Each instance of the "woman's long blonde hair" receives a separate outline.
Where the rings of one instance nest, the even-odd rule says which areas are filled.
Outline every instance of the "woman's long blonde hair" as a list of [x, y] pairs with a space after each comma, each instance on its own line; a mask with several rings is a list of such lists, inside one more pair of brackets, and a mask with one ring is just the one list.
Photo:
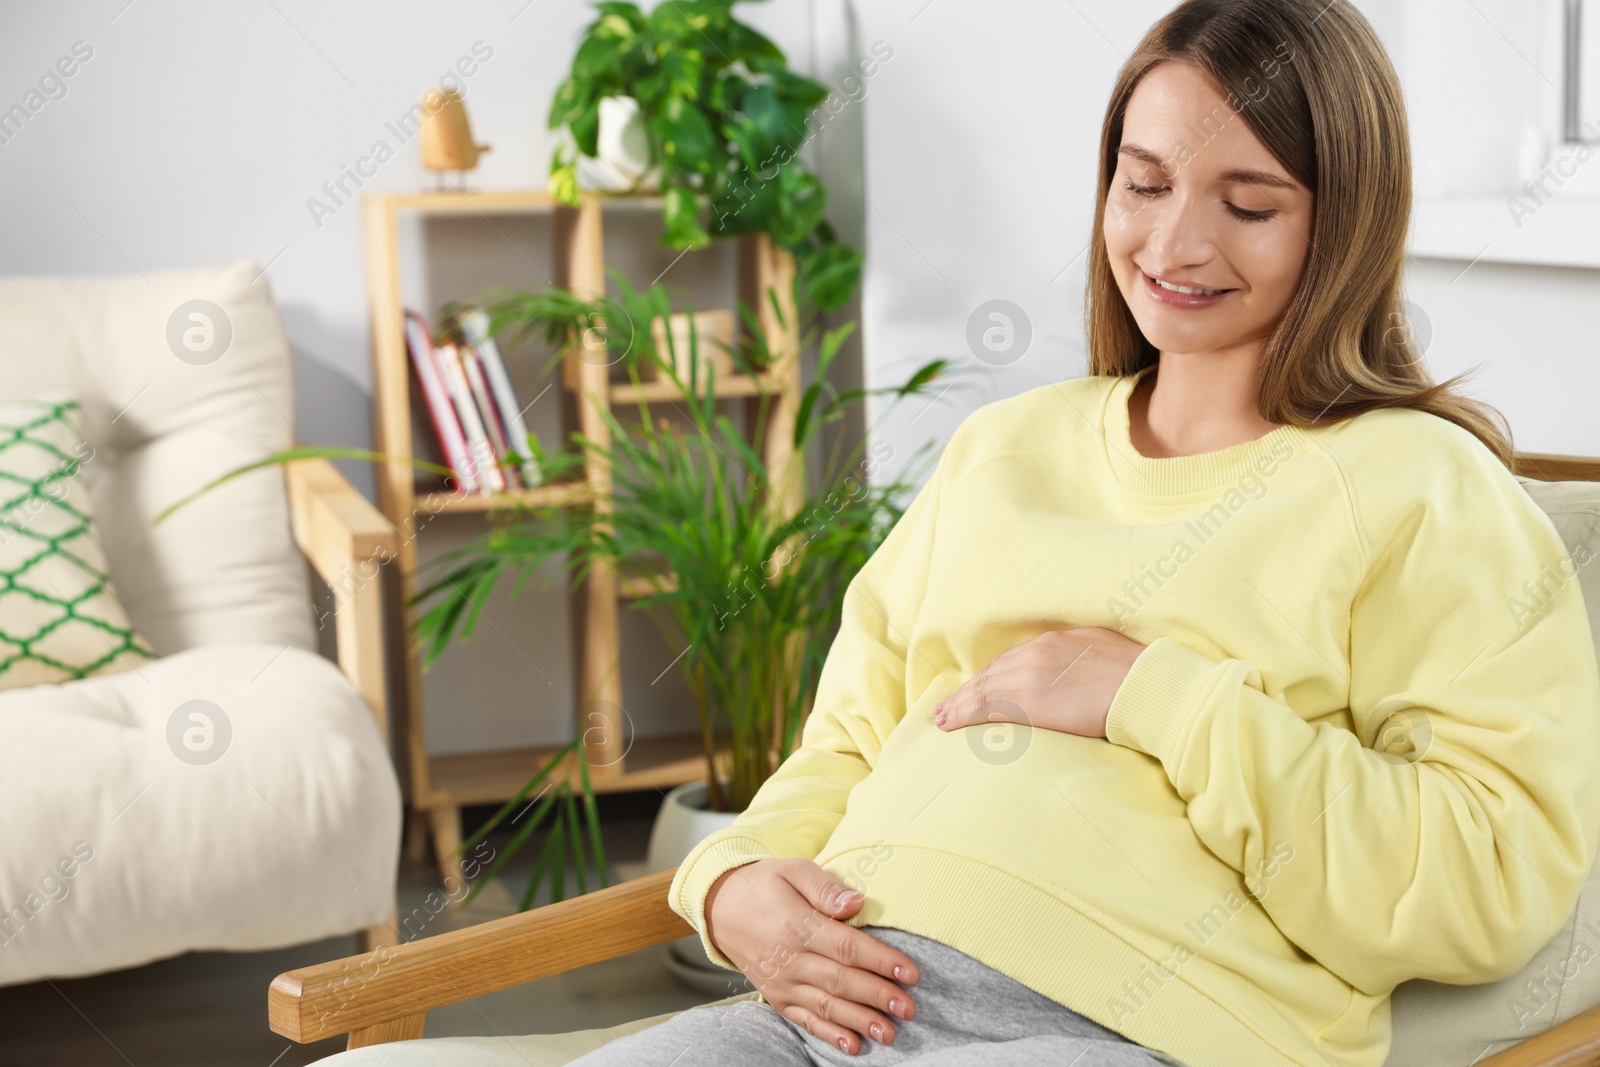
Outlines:
[[1128, 375], [1157, 362], [1160, 355], [1135, 322], [1113, 276], [1102, 229], [1127, 107], [1135, 87], [1154, 66], [1167, 61], [1185, 61], [1208, 73], [1229, 102], [1215, 113], [1220, 124], [1239, 115], [1282, 165], [1314, 195], [1311, 247], [1305, 269], [1281, 320], [1266, 342], [1259, 412], [1269, 421], [1305, 427], [1337, 421], [1377, 408], [1406, 407], [1430, 412], [1470, 431], [1510, 468], [1512, 463], [1511, 429], [1498, 409], [1453, 390], [1478, 368], [1436, 385], [1423, 365], [1406, 316], [1400, 288], [1413, 190], [1408, 131], [1400, 84], [1389, 59], [1367, 20], [1345, 0], [1185, 0], [1149, 31], [1119, 74], [1104, 120], [1086, 299], [1090, 375]]

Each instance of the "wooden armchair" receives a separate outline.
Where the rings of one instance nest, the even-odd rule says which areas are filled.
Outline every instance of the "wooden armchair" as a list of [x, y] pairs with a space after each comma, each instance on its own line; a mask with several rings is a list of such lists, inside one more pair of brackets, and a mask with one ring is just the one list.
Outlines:
[[[667, 896], [674, 871], [651, 874], [590, 894], [465, 929], [285, 973], [273, 981], [269, 994], [269, 1022], [275, 1032], [301, 1043], [347, 1034], [350, 1048], [421, 1038], [426, 1011], [512, 986], [621, 956], [693, 933], [688, 924], [670, 909]], [[1554, 517], [1570, 545], [1579, 531], [1600, 520], [1600, 486], [1585, 487], [1575, 496], [1571, 482], [1600, 482], [1600, 459], [1523, 453], [1516, 466], [1530, 492]], [[1572, 1067], [1600, 1065], [1600, 1007], [1593, 1008], [1487, 1059], [1477, 1061], [1477, 1067]], [[1588, 574], [1583, 577], [1592, 615], [1600, 605]], [[1568, 482], [1567, 486], [1541, 486], [1540, 482]]]
[[[337, 661], [342, 672], [360, 693], [375, 718], [381, 736], [389, 743], [382, 619], [382, 600], [379, 568], [398, 554], [398, 535], [393, 525], [326, 459], [305, 459], [284, 465], [293, 537], [298, 548], [332, 593]], [[396, 912], [392, 906], [388, 920], [366, 927], [360, 935], [363, 948], [369, 950], [398, 943]]]
[[[269, 1024], [275, 1032], [302, 1044], [348, 1033], [348, 1048], [421, 1038], [426, 1011], [664, 943], [694, 932], [668, 905], [666, 895], [675, 872], [668, 869], [582, 896], [464, 929], [282, 974], [273, 981], [269, 993]], [[1600, 1063], [1600, 1008], [1594, 1008], [1515, 1047], [1478, 1063], [1477, 1067], [1590, 1067]]]
[[[374, 715], [383, 737], [389, 737], [382, 641], [382, 601], [376, 568], [396, 556], [398, 549], [397, 532], [391, 523], [325, 459], [305, 459], [284, 466], [294, 540], [308, 562], [333, 592], [337, 658], [340, 668], [360, 692]], [[370, 576], [362, 574], [363, 568], [372, 570]]]
[[347, 1033], [350, 1048], [421, 1037], [426, 1011], [617, 957], [695, 932], [668, 905], [667, 892], [675, 872], [668, 869], [595, 892], [464, 929], [286, 973], [274, 979], [269, 992], [269, 1024], [274, 1031], [301, 1044]]

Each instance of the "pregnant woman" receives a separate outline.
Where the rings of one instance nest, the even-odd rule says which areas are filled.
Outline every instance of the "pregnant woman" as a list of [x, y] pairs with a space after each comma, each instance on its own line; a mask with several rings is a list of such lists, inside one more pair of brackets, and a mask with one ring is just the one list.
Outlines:
[[691, 1010], [578, 1059], [582, 1067], [900, 1064], [945, 1067], [1148, 1065], [1381, 1067], [1390, 1045], [1389, 993], [1405, 979], [1480, 984], [1516, 972], [1570, 915], [1600, 838], [1600, 687], [1584, 605], [1559, 534], [1509, 472], [1510, 443], [1486, 407], [1429, 378], [1401, 314], [1400, 280], [1411, 197], [1408, 138], [1399, 82], [1368, 22], [1345, 0], [1186, 0], [1151, 30], [1119, 75], [1104, 121], [1087, 305], [1090, 373], [983, 406], [959, 425], [929, 481], [850, 586], [801, 743], [733, 824], [696, 846], [671, 883], [671, 906], [699, 931], [712, 960], [750, 976], [762, 1000]]

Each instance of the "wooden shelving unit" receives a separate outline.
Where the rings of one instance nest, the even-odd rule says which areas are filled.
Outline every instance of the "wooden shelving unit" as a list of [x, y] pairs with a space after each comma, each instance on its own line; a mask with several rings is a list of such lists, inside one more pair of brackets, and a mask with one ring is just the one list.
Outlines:
[[[460, 876], [459, 860], [451, 855], [461, 844], [461, 806], [501, 802], [515, 795], [556, 748], [524, 748], [431, 757], [426, 748], [420, 662], [411, 642], [409, 601], [415, 590], [417, 513], [490, 512], [516, 503], [560, 506], [591, 497], [606, 509], [611, 491], [610, 469], [591, 456], [582, 479], [488, 496], [418, 493], [414, 469], [400, 462], [382, 464], [377, 471], [380, 509], [403, 533], [398, 556], [404, 641], [403, 691], [392, 703], [403, 719], [404, 761], [414, 828], [426, 821], [443, 873]], [[401, 217], [551, 214], [557, 241], [558, 283], [587, 299], [605, 292], [603, 220], [608, 207], [659, 208], [659, 198], [586, 195], [576, 210], [557, 204], [542, 190], [371, 194], [364, 198], [364, 239], [372, 328], [377, 451], [409, 458], [412, 444], [411, 372], [404, 334], [399, 231]], [[675, 786], [704, 776], [706, 768], [699, 732], [633, 738], [629, 747], [614, 710], [621, 707], [619, 597], [636, 596], [675, 579], [670, 573], [622, 582], [611, 566], [596, 566], [573, 596], [575, 667], [581, 706], [572, 710], [574, 726], [582, 733], [595, 790], [609, 792]], [[760, 375], [718, 376], [717, 397], [744, 401], [752, 414], [762, 394], [770, 396], [762, 453], [769, 470], [785, 472], [772, 506], [796, 509], [803, 489], [802, 461], [791, 446], [801, 387], [797, 322], [792, 299], [794, 261], [763, 236], [740, 238], [740, 299], [756, 310], [775, 359]], [[581, 359], [576, 348], [563, 353], [562, 378], [579, 431], [604, 446], [611, 438], [602, 411], [644, 401], [669, 404], [683, 397], [671, 381], [612, 383], [608, 367]], [[764, 294], [776, 290], [783, 326]], [[575, 781], [576, 764], [569, 759], [561, 774]]]

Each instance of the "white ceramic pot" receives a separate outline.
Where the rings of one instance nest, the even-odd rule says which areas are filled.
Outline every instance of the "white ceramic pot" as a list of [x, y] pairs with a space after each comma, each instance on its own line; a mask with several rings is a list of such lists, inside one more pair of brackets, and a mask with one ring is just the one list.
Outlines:
[[598, 111], [597, 154], [593, 158], [579, 156], [578, 161], [580, 186], [612, 192], [623, 192], [648, 184], [645, 180], [653, 167], [647, 130], [637, 100], [627, 96], [611, 96], [600, 99]]
[[[647, 854], [648, 871], [653, 872], [677, 867], [698, 844], [711, 834], [732, 824], [738, 813], [709, 811], [706, 807], [707, 795], [706, 783], [702, 780], [677, 786], [666, 795], [652, 829]], [[677, 977], [696, 990], [721, 997], [751, 989], [744, 976], [714, 965], [706, 955], [698, 935], [693, 934], [661, 946], [664, 962]]]

